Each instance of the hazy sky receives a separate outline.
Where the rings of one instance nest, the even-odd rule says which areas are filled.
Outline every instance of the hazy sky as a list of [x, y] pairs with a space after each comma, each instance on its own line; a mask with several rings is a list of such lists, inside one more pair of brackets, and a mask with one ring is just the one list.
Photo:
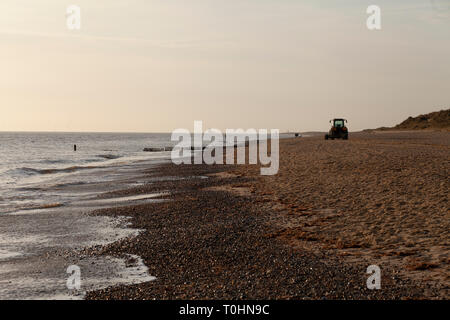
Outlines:
[[[133, 131], [142, 132], [171, 131], [176, 128], [192, 129], [194, 120], [204, 120], [204, 128], [275, 128], [305, 131], [327, 129], [329, 118], [346, 116], [351, 130], [393, 125], [410, 116], [450, 107], [450, 0], [420, 0], [398, 1], [376, 0], [310, 0], [127, 0], [1, 0], [0, 8], [0, 131]], [[380, 5], [382, 12], [382, 31], [369, 31], [366, 27], [366, 8], [372, 4]], [[81, 31], [69, 31], [66, 25], [66, 9], [71, 3], [81, 7]]]

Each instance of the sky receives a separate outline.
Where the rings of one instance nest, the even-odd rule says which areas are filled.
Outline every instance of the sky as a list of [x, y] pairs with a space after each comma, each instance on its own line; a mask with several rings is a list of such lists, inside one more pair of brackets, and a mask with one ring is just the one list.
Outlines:
[[[261, 128], [297, 131], [327, 131], [331, 117], [347, 118], [350, 131], [394, 125], [409, 117], [450, 107], [450, 0], [420, 0], [398, 1], [376, 0], [189, 0], [1, 0], [0, 8], [0, 131], [170, 132], [178, 127], [192, 130], [194, 120], [202, 120], [205, 128]], [[71, 4], [81, 8], [81, 30], [68, 30], [66, 9]], [[381, 30], [367, 30], [368, 5], [378, 5], [381, 9]]]

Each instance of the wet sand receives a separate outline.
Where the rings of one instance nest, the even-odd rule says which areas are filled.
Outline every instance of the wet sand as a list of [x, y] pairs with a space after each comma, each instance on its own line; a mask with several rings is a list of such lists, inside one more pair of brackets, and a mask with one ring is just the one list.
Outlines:
[[[89, 254], [115, 256], [130, 254], [140, 256], [156, 280], [135, 285], [117, 286], [87, 293], [87, 299], [386, 299], [449, 298], [449, 243], [448, 176], [450, 153], [450, 134], [443, 132], [353, 133], [348, 141], [325, 141], [320, 137], [280, 140], [280, 172], [274, 176], [260, 176], [258, 166], [163, 165], [156, 171], [142, 173], [153, 177], [179, 177], [113, 193], [114, 197], [171, 191], [163, 197], [170, 201], [98, 210], [95, 215], [129, 216], [133, 228], [146, 230], [135, 238], [89, 249]], [[373, 264], [379, 265], [382, 271], [382, 290], [366, 289], [366, 267]]]

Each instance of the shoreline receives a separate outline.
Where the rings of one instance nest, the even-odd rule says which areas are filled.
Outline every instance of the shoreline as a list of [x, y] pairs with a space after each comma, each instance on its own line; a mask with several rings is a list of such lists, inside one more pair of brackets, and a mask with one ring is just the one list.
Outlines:
[[[259, 166], [246, 166], [226, 165], [221, 166], [164, 164], [157, 168], [153, 177], [177, 177], [182, 179], [166, 179], [156, 184], [147, 185], [139, 190], [126, 190], [114, 193], [124, 195], [173, 191], [165, 202], [99, 210], [94, 215], [123, 216], [131, 217], [131, 227], [146, 230], [134, 239], [121, 241], [94, 250], [96, 254], [118, 256], [125, 254], [135, 254], [140, 256], [156, 281], [134, 285], [117, 286], [87, 293], [86, 299], [401, 299], [448, 298], [448, 293], [436, 287], [436, 281], [427, 281], [416, 277], [408, 278], [393, 265], [382, 262], [382, 290], [370, 290], [366, 288], [366, 269], [371, 259], [351, 250], [373, 250], [359, 245], [349, 246], [344, 244], [339, 248], [324, 245], [326, 239], [317, 239], [318, 229], [313, 237], [307, 227], [298, 234], [299, 222], [316, 215], [322, 219], [334, 219], [329, 211], [311, 210], [301, 199], [301, 193], [294, 200], [287, 198], [281, 203], [273, 197], [275, 191], [266, 189], [273, 181], [285, 179], [275, 176], [265, 179], [254, 173], [259, 170]], [[288, 139], [280, 143], [281, 159], [290, 155], [284, 151], [292, 145], [310, 146], [318, 143], [319, 137]], [[351, 142], [353, 147], [360, 148], [363, 141], [371, 141], [372, 137], [361, 133], [362, 139], [355, 135], [355, 140]], [[378, 141], [373, 145], [375, 149], [388, 141]], [[445, 152], [449, 149], [444, 144]], [[304, 193], [306, 199], [311, 197]], [[285, 190], [281, 185], [279, 190]]]
[[[139, 187], [146, 179], [141, 173], [143, 169], [149, 170], [162, 161], [156, 158], [143, 162], [126, 163], [120, 166], [110, 166], [101, 171], [92, 171], [87, 174], [83, 172], [73, 177], [78, 183], [74, 184], [59, 180], [47, 185], [36, 184], [36, 191], [66, 196], [67, 200], [63, 205], [46, 206], [0, 214], [0, 298], [5, 299], [82, 299], [86, 291], [118, 284], [134, 283], [153, 280], [139, 256], [127, 255], [116, 257], [89, 255], [84, 254], [87, 248], [113, 243], [123, 238], [135, 237], [141, 231], [129, 227], [129, 219], [125, 217], [94, 216], [89, 213], [95, 209], [124, 206], [134, 203], [158, 202], [154, 198], [161, 196], [154, 194], [136, 197], [114, 198], [105, 199], [103, 195], [120, 188]], [[82, 284], [80, 290], [69, 290], [66, 282], [70, 276], [67, 272], [69, 266], [79, 267]], [[85, 183], [86, 179], [95, 179], [95, 183]]]

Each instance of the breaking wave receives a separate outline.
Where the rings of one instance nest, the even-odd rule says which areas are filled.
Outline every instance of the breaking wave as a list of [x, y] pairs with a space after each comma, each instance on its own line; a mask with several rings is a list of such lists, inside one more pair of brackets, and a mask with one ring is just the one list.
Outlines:
[[102, 155], [97, 155], [97, 157], [110, 160], [113, 159], [117, 159], [122, 157], [120, 155], [108, 154], [104, 154]]
[[58, 168], [40, 169], [25, 167], [19, 168], [15, 170], [19, 171], [28, 174], [28, 175], [33, 174], [46, 174], [65, 173], [69, 173], [74, 172], [80, 170], [90, 169], [99, 168], [96, 166], [70, 166], [72, 167], [62, 168]]

